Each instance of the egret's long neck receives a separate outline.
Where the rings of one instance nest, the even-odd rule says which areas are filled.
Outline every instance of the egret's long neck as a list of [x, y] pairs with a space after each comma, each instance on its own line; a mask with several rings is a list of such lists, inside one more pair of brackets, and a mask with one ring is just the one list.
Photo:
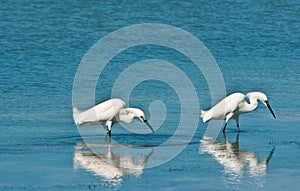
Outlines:
[[256, 98], [250, 98], [250, 104], [246, 102], [242, 103], [244, 104], [243, 107], [240, 107], [240, 111], [241, 113], [245, 113], [250, 112], [256, 109], [258, 105], [258, 102]]

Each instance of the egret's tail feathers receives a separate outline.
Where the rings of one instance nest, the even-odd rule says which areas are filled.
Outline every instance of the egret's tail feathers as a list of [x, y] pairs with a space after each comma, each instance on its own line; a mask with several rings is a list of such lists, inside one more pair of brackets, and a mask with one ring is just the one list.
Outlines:
[[76, 125], [78, 122], [77, 123], [76, 119], [80, 113], [80, 112], [77, 108], [73, 108], [73, 118], [75, 122]]
[[207, 111], [201, 110], [201, 117], [204, 123], [207, 123], [205, 122], [209, 121], [210, 117], [211, 116], [209, 116]]

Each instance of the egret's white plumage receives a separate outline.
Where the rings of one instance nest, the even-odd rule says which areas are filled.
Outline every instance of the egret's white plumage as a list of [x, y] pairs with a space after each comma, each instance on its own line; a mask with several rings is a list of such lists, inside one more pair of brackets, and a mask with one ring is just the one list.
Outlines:
[[150, 125], [147, 121], [147, 120], [143, 111], [137, 108], [125, 108], [125, 102], [119, 99], [114, 98], [116, 99], [111, 99], [101, 103], [85, 111], [82, 112], [78, 111], [75, 107], [73, 110], [73, 117], [76, 124], [76, 125], [91, 124], [103, 124], [107, 126], [107, 130], [109, 135], [110, 135], [112, 125], [119, 122], [132, 123], [135, 117], [139, 118], [141, 121], [145, 122], [152, 132], [154, 132], [153, 128]]
[[[258, 92], [250, 92], [245, 95], [241, 93], [234, 93], [226, 97], [208, 111], [201, 111], [201, 116], [203, 120], [203, 122], [206, 122], [212, 119], [221, 120], [225, 120], [225, 125], [223, 129], [223, 133], [225, 131], [228, 120], [232, 118], [236, 120], [238, 131], [239, 129], [239, 115], [245, 113], [251, 112], [257, 108], [258, 104], [257, 100], [261, 101], [270, 111], [274, 117], [275, 119], [275, 115], [270, 106], [268, 102], [267, 97], [264, 93]], [[249, 99], [249, 103], [247, 102], [247, 98]]]

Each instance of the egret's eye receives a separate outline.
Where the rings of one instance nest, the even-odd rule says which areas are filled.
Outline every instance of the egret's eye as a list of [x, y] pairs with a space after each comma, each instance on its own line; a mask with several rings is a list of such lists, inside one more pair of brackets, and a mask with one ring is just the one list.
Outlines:
[[140, 117], [145, 123], [147, 120], [144, 116], [140, 116]]

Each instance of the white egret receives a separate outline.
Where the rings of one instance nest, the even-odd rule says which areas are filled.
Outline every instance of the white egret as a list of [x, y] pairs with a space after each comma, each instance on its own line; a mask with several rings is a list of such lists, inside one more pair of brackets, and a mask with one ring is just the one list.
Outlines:
[[[258, 92], [250, 92], [245, 95], [241, 93], [234, 93], [226, 97], [208, 111], [201, 111], [201, 119], [202, 117], [204, 123], [212, 119], [221, 120], [225, 120], [225, 124], [223, 128], [223, 132], [224, 134], [227, 124], [227, 123], [231, 118], [235, 119], [237, 126], [238, 132], [239, 130], [239, 115], [245, 113], [247, 113], [253, 111], [257, 108], [258, 104], [258, 100], [262, 102], [270, 111], [275, 119], [276, 117], [270, 106], [268, 102], [267, 97], [264, 93]], [[247, 98], [249, 99], [249, 103], [247, 102]]]
[[78, 111], [75, 107], [73, 110], [73, 117], [76, 124], [76, 125], [91, 124], [102, 124], [106, 125], [107, 129], [107, 133], [110, 137], [111, 135], [111, 129], [113, 125], [114, 124], [119, 122], [132, 123], [135, 117], [137, 117], [138, 118], [148, 126], [152, 132], [154, 132], [153, 128], [151, 126], [147, 121], [147, 120], [143, 111], [137, 108], [124, 108], [125, 106], [125, 102], [120, 99], [118, 99], [114, 98], [101, 103], [85, 111], [82, 112]]

